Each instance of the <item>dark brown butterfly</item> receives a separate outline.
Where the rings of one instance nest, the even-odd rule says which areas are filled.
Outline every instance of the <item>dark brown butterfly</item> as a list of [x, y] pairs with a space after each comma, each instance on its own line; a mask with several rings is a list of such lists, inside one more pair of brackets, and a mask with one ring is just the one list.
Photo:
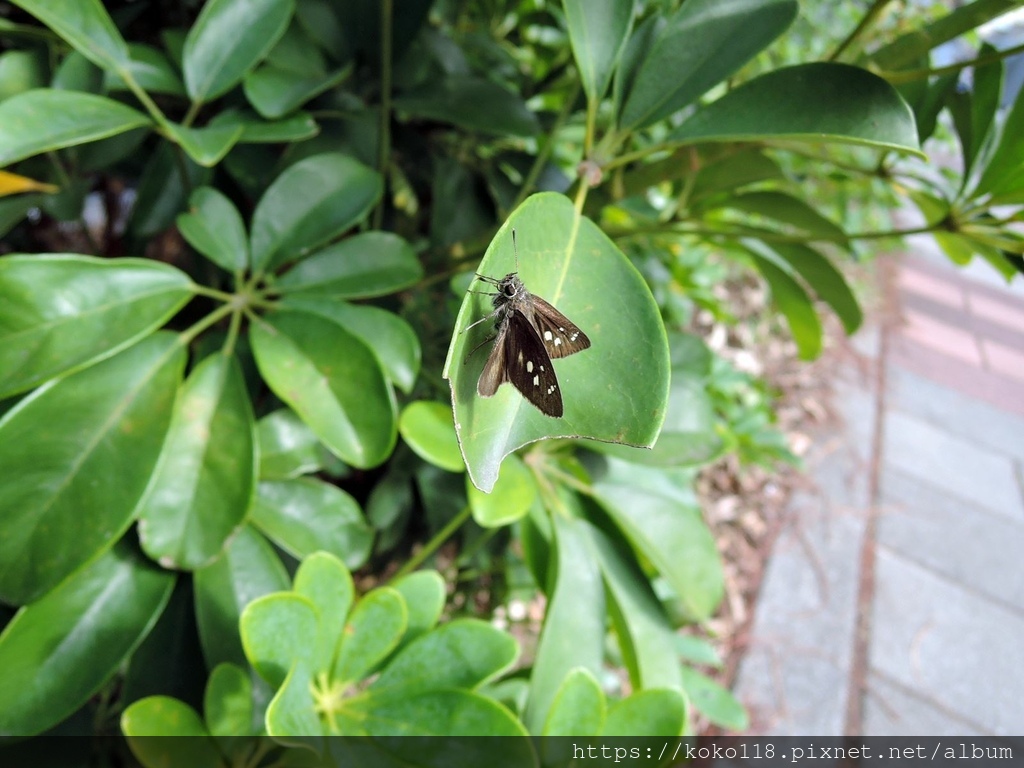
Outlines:
[[[551, 361], [589, 348], [592, 344], [586, 334], [547, 301], [528, 292], [518, 274], [518, 257], [516, 248], [517, 270], [499, 279], [477, 274], [478, 279], [495, 287], [497, 292], [486, 294], [493, 296], [493, 312], [470, 326], [495, 318], [496, 333], [478, 346], [493, 340], [494, 344], [477, 383], [478, 394], [484, 397], [494, 396], [501, 384], [509, 381], [530, 402], [546, 415], [557, 418], [563, 416], [563, 403], [557, 379]], [[513, 229], [513, 243], [515, 249], [515, 233]]]

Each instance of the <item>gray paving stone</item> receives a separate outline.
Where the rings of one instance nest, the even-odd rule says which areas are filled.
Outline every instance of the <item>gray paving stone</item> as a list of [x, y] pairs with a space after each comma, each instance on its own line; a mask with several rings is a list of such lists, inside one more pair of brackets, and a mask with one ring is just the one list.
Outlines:
[[881, 675], [871, 674], [868, 681], [868, 692], [864, 702], [864, 736], [958, 736], [991, 735], [975, 724], [959, 718], [935, 706], [933, 702], [919, 698]]
[[838, 382], [836, 399], [846, 423], [839, 438], [834, 434], [817, 442], [815, 451], [808, 461], [808, 472], [817, 489], [795, 494], [790, 503], [794, 518], [776, 541], [759, 595], [750, 648], [738, 674], [736, 692], [750, 709], [756, 732], [783, 735], [842, 735], [845, 718], [855, 629], [860, 550], [865, 529], [868, 495], [866, 467], [870, 451], [874, 401], [871, 395], [851, 382]]
[[890, 407], [922, 419], [956, 437], [961, 438], [996, 452], [1024, 461], [1024, 418], [1015, 414], [1011, 414], [899, 367], [891, 366], [887, 373], [887, 394]]
[[781, 736], [841, 736], [843, 732], [849, 679], [848, 671], [822, 658], [785, 648], [751, 647], [742, 663], [735, 692], [747, 708], [751, 718], [750, 734]]
[[880, 513], [876, 540], [900, 555], [999, 602], [1012, 610], [1024, 611], [1024, 571], [1021, 560], [1024, 549], [1024, 521], [1017, 523], [951, 496], [932, 485], [893, 470], [886, 470], [882, 474]]
[[880, 546], [877, 556], [869, 667], [956, 717], [981, 723], [995, 735], [1018, 735], [1024, 722], [1024, 669], [1022, 649], [1024, 618], [975, 594]]
[[889, 410], [885, 418], [883, 460], [884, 464], [953, 494], [1017, 521], [1024, 521], [1024, 502], [1013, 461], [1008, 457], [952, 435], [947, 431], [924, 420], [901, 411]]

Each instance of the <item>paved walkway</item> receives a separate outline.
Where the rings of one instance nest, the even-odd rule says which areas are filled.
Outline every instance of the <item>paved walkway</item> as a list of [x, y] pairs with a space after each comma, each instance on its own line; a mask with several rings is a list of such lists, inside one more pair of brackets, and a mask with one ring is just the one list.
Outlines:
[[1010, 288], [983, 262], [961, 271], [949, 264], [928, 238], [913, 241], [913, 253], [892, 266], [889, 320], [854, 337], [855, 354], [837, 374], [835, 402], [844, 424], [819, 438], [808, 466], [817, 488], [794, 499], [794, 520], [779, 536], [763, 582], [748, 650], [735, 687], [751, 714], [751, 733], [782, 735], [1019, 735], [1024, 728], [1024, 282], [1018, 277]]

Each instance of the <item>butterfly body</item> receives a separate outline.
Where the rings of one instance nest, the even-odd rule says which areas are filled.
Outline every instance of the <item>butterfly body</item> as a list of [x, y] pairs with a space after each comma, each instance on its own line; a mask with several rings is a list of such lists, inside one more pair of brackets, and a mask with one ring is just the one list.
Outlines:
[[494, 310], [486, 319], [495, 318], [494, 344], [477, 383], [478, 394], [484, 397], [493, 396], [501, 384], [510, 381], [521, 394], [544, 414], [553, 417], [562, 417], [564, 410], [562, 398], [552, 361], [589, 348], [592, 344], [586, 334], [547, 301], [529, 292], [515, 271], [500, 279], [478, 276], [496, 288], [492, 302]]

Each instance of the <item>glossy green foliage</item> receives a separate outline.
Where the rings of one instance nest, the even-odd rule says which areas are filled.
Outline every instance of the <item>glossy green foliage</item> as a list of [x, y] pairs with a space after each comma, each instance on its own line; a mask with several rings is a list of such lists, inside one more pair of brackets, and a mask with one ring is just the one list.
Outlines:
[[[469, 474], [477, 487], [489, 492], [497, 479], [499, 466], [506, 454], [543, 437], [572, 436], [650, 447], [654, 442], [665, 416], [669, 371], [667, 343], [655, 303], [636, 269], [593, 223], [577, 214], [564, 196], [543, 194], [532, 197], [512, 215], [493, 241], [480, 267], [481, 274], [499, 277], [516, 270], [511, 231], [517, 229], [520, 276], [528, 290], [553, 304], [593, 340], [592, 347], [555, 363], [565, 406], [564, 417], [553, 419], [532, 406], [510, 384], [502, 386], [492, 399], [477, 395], [477, 381], [486, 358], [484, 351], [469, 355], [489, 331], [481, 325], [467, 331], [470, 325], [491, 312], [490, 302], [478, 294], [466, 293], [444, 369], [452, 389], [457, 431]], [[611, 286], [616, 286], [616, 300], [612, 305], [598, 299]]]
[[[789, 0], [576, 0], [531, 4], [356, 0], [207, 0], [203, 2], [103, 4], [97, 0], [15, 0], [0, 9], [0, 166], [0, 228], [8, 254], [0, 258], [0, 603], [0, 731], [14, 736], [103, 728], [113, 710], [141, 765], [419, 764], [430, 759], [407, 740], [412, 735], [678, 736], [692, 730], [696, 712], [723, 729], [747, 728], [743, 707], [702, 668], [722, 665], [698, 631], [680, 638], [679, 625], [712, 622], [723, 594], [723, 566], [693, 489], [699, 468], [726, 456], [766, 466], [797, 461], [772, 419], [770, 387], [724, 360], [694, 329], [740, 338], [722, 283], [757, 282], [804, 359], [825, 349], [825, 312], [853, 334], [865, 317], [843, 263], [886, 235], [882, 214], [903, 194], [917, 206], [940, 247], [958, 264], [980, 255], [1007, 278], [1022, 269], [1024, 99], [1000, 108], [1005, 73], [994, 48], [984, 47], [972, 74], [927, 71], [930, 49], [996, 16], [1014, 3], [982, 0], [890, 34], [888, 25], [850, 24], [851, 39], [805, 42], [797, 11], [819, 21], [818, 7]], [[517, 270], [529, 291], [551, 303], [590, 337], [590, 348], [552, 362], [565, 411], [549, 418], [507, 382], [483, 398], [477, 384], [501, 324], [487, 282]], [[499, 627], [520, 603], [547, 607], [532, 651], [514, 672], [517, 647]], [[961, 149], [963, 173], [926, 166], [921, 144], [942, 133], [947, 109]], [[509, 751], [465, 754], [467, 765], [535, 765], [573, 756]], [[375, 745], [321, 739], [335, 734], [377, 736]], [[291, 753], [265, 735], [308, 739]]]

